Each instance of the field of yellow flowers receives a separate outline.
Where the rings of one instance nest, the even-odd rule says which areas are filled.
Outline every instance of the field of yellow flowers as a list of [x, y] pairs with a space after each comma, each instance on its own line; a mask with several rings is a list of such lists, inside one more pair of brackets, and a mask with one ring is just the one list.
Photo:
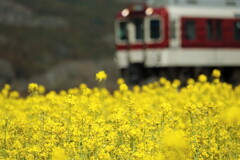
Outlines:
[[131, 89], [125, 84], [123, 78], [118, 80], [119, 89], [111, 93], [103, 86], [107, 77], [106, 73], [103, 70], [96, 74], [96, 78], [99, 82], [99, 87], [91, 89], [85, 84], [80, 84], [78, 88], [74, 88], [57, 93], [53, 91], [45, 93], [45, 87], [33, 83], [29, 84], [29, 96], [22, 98], [17, 91], [11, 91], [10, 85], [5, 85], [0, 94], [0, 159], [19, 160], [41, 160], [45, 159], [62, 160], [86, 160], [90, 159], [109, 160], [132, 160], [136, 159], [151, 160], [240, 160], [240, 86], [233, 87], [229, 84], [218, 81], [221, 73], [214, 69], [210, 83], [205, 75], [200, 75], [197, 81], [189, 78], [187, 87], [180, 87], [180, 82], [178, 79], [171, 82], [163, 78], [158, 81], [142, 86], [136, 86]]

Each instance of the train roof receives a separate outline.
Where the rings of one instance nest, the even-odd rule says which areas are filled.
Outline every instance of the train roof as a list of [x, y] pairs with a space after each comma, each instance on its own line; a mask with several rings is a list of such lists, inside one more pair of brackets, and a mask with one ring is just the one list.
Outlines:
[[[240, 19], [240, 0], [153, 0], [151, 1], [155, 1], [155, 5], [150, 5], [148, 0], [147, 3], [138, 3], [136, 2], [129, 5], [127, 9], [128, 13], [129, 14], [134, 12], [139, 14], [143, 13], [144, 16], [145, 10], [149, 7], [151, 7], [157, 9], [161, 9], [159, 8], [166, 9], [171, 18], [186, 17], [203, 17], [208, 18], [206, 17], [213, 18], [231, 18]], [[122, 13], [125, 9], [124, 10], [118, 13], [116, 17], [123, 17]], [[227, 5], [226, 1], [230, 2], [230, 1], [234, 2], [235, 5]], [[192, 2], [188, 5], [186, 4], [190, 1], [194, 1], [194, 3]], [[239, 7], [235, 6], [239, 5]], [[156, 3], [159, 2], [158, 4]]]
[[217, 7], [199, 7], [181, 6], [169, 6], [165, 8], [168, 10], [170, 16], [173, 17], [177, 18], [178, 17], [207, 17], [212, 18], [210, 17], [219, 18], [235, 18], [240, 19], [240, 8], [235, 8]]
[[145, 2], [150, 6], [154, 7], [159, 6], [198, 6], [215, 7], [224, 7], [235, 8], [239, 8], [240, 6], [240, 0], [146, 0]]

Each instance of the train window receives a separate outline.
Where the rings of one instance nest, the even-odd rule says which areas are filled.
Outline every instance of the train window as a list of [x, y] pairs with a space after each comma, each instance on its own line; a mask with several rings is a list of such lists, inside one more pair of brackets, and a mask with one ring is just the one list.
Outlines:
[[234, 26], [234, 30], [235, 40], [240, 41], [240, 21], [236, 21], [238, 22], [235, 22]]
[[221, 20], [216, 20], [216, 24], [215, 25], [216, 29], [216, 33], [215, 38], [217, 40], [221, 40], [222, 38], [222, 24]]
[[194, 40], [196, 37], [196, 30], [195, 21], [193, 20], [189, 20], [185, 21], [185, 28], [184, 29], [185, 33], [184, 38], [187, 40]]
[[127, 40], [127, 36], [128, 38], [127, 33], [127, 22], [120, 22], [119, 27], [119, 39], [122, 40]]
[[143, 28], [143, 19], [134, 19], [133, 22], [135, 26], [135, 36], [136, 40], [143, 40], [143, 38], [144, 32], [142, 31], [144, 31]]
[[150, 38], [155, 39], [159, 39], [161, 35], [160, 34], [160, 27], [161, 23], [160, 25], [160, 20], [154, 19], [150, 21]]
[[207, 27], [206, 25], [207, 29], [206, 32], [207, 30], [207, 39], [209, 40], [213, 40], [214, 34], [213, 36], [214, 32], [214, 28], [213, 21], [211, 20], [207, 20]]
[[207, 39], [210, 40], [221, 40], [222, 38], [222, 24], [221, 20], [209, 19], [209, 21], [208, 19], [206, 23]]
[[171, 39], [175, 39], [176, 37], [176, 29], [175, 24], [176, 26], [176, 21], [171, 21], [170, 26], [170, 35]]

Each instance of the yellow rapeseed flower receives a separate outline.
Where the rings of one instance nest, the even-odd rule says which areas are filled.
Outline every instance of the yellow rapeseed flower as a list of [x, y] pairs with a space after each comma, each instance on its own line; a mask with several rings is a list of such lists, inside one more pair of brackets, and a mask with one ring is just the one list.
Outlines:
[[4, 89], [9, 90], [11, 89], [11, 86], [9, 84], [5, 84], [4, 87]]
[[201, 83], [207, 82], [207, 76], [203, 74], [201, 74], [198, 78], [199, 82], [203, 82]]
[[216, 78], [220, 78], [221, 75], [221, 71], [217, 69], [214, 69], [212, 73], [212, 77]]
[[99, 71], [96, 75], [96, 80], [98, 80], [100, 82], [107, 79], [107, 73], [106, 75], [105, 71]]
[[17, 91], [13, 91], [9, 93], [11, 94], [9, 96], [12, 98], [18, 98], [20, 96], [18, 92]]
[[230, 107], [223, 111], [222, 116], [225, 122], [232, 124], [236, 124], [240, 122], [240, 117], [239, 115], [240, 111], [240, 107], [236, 106], [237, 107]]
[[117, 81], [117, 84], [120, 85], [126, 82], [124, 80], [123, 78], [119, 78]]
[[195, 82], [196, 81], [192, 78], [189, 78], [187, 81], [188, 86], [189, 85], [193, 85]]
[[[77, 87], [63, 90], [58, 93], [54, 90], [44, 95], [40, 85], [33, 83], [29, 84], [29, 88], [30, 96], [20, 98], [18, 91], [11, 91], [9, 86], [5, 86], [0, 93], [0, 144], [1, 148], [0, 159], [43, 159], [64, 160], [71, 159], [78, 160], [82, 159], [86, 160], [95, 159], [112, 159], [181, 160], [206, 159], [210, 160], [217, 159], [238, 159], [240, 152], [239, 146], [240, 136], [239, 127], [240, 129], [240, 86], [234, 88], [229, 84], [220, 82], [218, 76], [215, 77], [213, 82], [204, 83], [208, 78], [204, 75], [200, 75], [198, 83], [191, 79], [188, 82], [188, 86], [183, 86], [178, 88], [180, 81], [176, 80], [172, 83], [164, 77], [156, 82], [140, 86], [129, 87], [123, 81], [119, 82], [119, 89], [111, 92], [104, 88], [97, 87], [90, 89], [84, 83]], [[96, 78], [99, 82], [106, 79], [106, 73], [100, 71]]]
[[53, 148], [52, 156], [52, 160], [67, 160], [68, 159], [63, 148], [58, 147], [54, 147], [56, 148]]
[[38, 84], [34, 83], [30, 83], [28, 86], [28, 91], [31, 92], [38, 91], [38, 86], [39, 88]]
[[40, 94], [44, 94], [46, 89], [45, 88], [43, 85], [39, 85], [38, 90], [38, 91]]
[[160, 84], [165, 84], [167, 81], [168, 80], [164, 77], [161, 77], [159, 80]]
[[173, 88], [177, 88], [181, 85], [181, 81], [177, 79], [175, 79], [172, 84]]
[[128, 90], [128, 86], [124, 83], [120, 85], [119, 90], [122, 91], [127, 91]]

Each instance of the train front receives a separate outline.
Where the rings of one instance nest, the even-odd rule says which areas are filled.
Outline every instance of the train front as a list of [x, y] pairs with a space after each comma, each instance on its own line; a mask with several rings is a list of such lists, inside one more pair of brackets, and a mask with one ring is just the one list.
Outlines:
[[168, 16], [167, 11], [163, 8], [153, 8], [149, 7], [145, 4], [140, 3], [138, 4], [133, 4], [118, 13], [115, 19], [115, 32], [116, 54], [116, 61], [123, 77], [128, 79], [131, 83], [137, 83], [144, 77], [147, 72], [145, 66], [155, 66], [149, 55], [153, 54], [159, 50], [156, 49], [163, 48], [167, 48], [169, 44], [168, 43]]

